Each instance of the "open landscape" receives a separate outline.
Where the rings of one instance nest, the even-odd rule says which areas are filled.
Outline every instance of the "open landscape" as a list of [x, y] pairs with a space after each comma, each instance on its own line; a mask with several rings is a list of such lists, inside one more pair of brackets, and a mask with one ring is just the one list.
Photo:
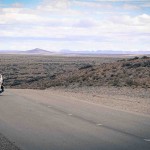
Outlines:
[[150, 57], [141, 55], [137, 56], [121, 55], [82, 56], [62, 56], [40, 55], [28, 55], [22, 54], [18, 55], [14, 54], [0, 54], [0, 68], [4, 78], [5, 92], [0, 95], [0, 130], [2, 134], [0, 134], [0, 148], [6, 150], [47, 150], [51, 149], [55, 150], [62, 149], [67, 150], [79, 148], [88, 150], [95, 149], [114, 150], [123, 148], [127, 150], [134, 149], [141, 150], [149, 150], [149, 136], [150, 126], [149, 127], [150, 118]]
[[150, 114], [150, 56], [140, 56], [112, 55], [95, 57], [87, 56], [52, 56], [46, 55], [42, 56], [38, 55], [4, 55], [4, 54], [0, 56], [0, 62], [1, 64], [0, 69], [3, 73], [4, 77], [4, 84], [6, 88], [21, 89], [36, 89], [53, 91], [57, 96], [57, 92], [63, 95], [68, 95], [68, 97], [78, 97], [78, 99], [87, 101], [107, 106], [114, 108], [133, 112], [137, 112], [146, 114]]
[[131, 87], [150, 88], [150, 57], [146, 56], [125, 58], [113, 57], [90, 57], [76, 56], [72, 57], [58, 56], [40, 56], [34, 55], [36, 56], [20, 55], [0, 55], [0, 61], [1, 65], [0, 68], [5, 78], [5, 87], [21, 88], [44, 89], [46, 88], [60, 86], [73, 88], [75, 87], [94, 86], [105, 86], [126, 87]]
[[0, 0], [0, 150], [150, 150], [150, 0]]
[[[5, 85], [6, 87], [21, 88], [27, 88], [38, 89], [36, 88], [43, 89], [48, 88], [52, 86], [59, 86], [55, 80], [57, 79], [61, 79], [60, 75], [64, 74], [65, 75], [69, 75], [69, 73], [73, 73], [73, 72], [78, 70], [83, 67], [86, 67], [87, 65], [94, 66], [101, 65], [99, 64], [113, 62], [118, 59], [117, 58], [89, 57], [74, 56], [70, 57], [62, 56], [50, 56], [30, 55], [32, 56], [26, 55], [0, 55], [1, 71], [3, 72]], [[62, 85], [66, 85], [63, 82], [64, 79], [62, 79]]]

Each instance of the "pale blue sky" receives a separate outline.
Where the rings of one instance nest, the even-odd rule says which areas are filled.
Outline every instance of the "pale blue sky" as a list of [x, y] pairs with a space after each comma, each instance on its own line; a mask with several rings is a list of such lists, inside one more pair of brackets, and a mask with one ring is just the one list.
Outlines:
[[1, 5], [2, 3], [4, 7], [11, 7], [12, 5], [13, 4], [18, 3], [22, 4], [27, 7], [34, 7], [38, 5], [41, 1], [39, 0], [0, 0], [1, 1]]
[[25, 50], [32, 49], [37, 47], [48, 50], [54, 51], [58, 51], [62, 49], [79, 50], [124, 50], [128, 50], [132, 51], [141, 50], [141, 51], [150, 50], [150, 0], [104, 0], [106, 1], [98, 0], [0, 0], [0, 50]]

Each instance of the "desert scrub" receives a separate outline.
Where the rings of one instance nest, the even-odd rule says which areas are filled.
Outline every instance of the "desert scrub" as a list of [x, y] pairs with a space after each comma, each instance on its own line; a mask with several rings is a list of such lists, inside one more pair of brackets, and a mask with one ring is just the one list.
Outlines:
[[136, 86], [137, 88], [138, 84], [135, 80], [131, 79], [127, 79], [126, 81], [126, 85], [129, 86]]
[[90, 64], [86, 64], [82, 65], [79, 69], [80, 70], [89, 68], [94, 67]]
[[[6, 87], [21, 88], [36, 88], [41, 89], [50, 87], [55, 86], [63, 86], [68, 87], [81, 86], [79, 87], [86, 86], [127, 86], [134, 87], [138, 86], [143, 88], [145, 87], [150, 88], [150, 58], [145, 56], [141, 58], [137, 58], [123, 59], [121, 61], [117, 61], [118, 59], [110, 58], [90, 57], [66, 57], [44, 56], [17, 56], [6, 56], [4, 57], [0, 56], [0, 62], [3, 64], [0, 66], [0, 70], [3, 71], [5, 77], [4, 82]], [[114, 60], [110, 62], [111, 59]]]

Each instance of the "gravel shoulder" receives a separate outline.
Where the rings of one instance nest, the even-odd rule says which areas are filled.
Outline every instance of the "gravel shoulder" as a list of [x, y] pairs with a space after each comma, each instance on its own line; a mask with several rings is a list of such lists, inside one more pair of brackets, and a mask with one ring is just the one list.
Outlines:
[[47, 103], [49, 102], [49, 97], [53, 98], [64, 99], [68, 99], [74, 101], [78, 101], [78, 100], [96, 104], [101, 105], [115, 109], [131, 112], [134, 112], [142, 114], [150, 115], [150, 89], [146, 89], [138, 88], [135, 89], [131, 88], [124, 88], [104, 87], [83, 87], [81, 88], [73, 88], [75, 89], [69, 88], [52, 88], [44, 90], [39, 90], [23, 89], [25, 90], [17, 89], [13, 89], [12, 91], [19, 95], [32, 99], [36, 101], [41, 101]]
[[15, 144], [11, 142], [5, 137], [0, 133], [0, 150], [21, 150], [19, 148], [14, 145]]

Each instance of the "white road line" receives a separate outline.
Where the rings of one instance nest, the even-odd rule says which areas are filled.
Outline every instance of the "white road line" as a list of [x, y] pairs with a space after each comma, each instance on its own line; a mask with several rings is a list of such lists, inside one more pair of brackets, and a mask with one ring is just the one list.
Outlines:
[[72, 114], [67, 114], [70, 116], [72, 116]]
[[143, 139], [147, 142], [150, 142], [150, 139]]
[[97, 124], [97, 126], [102, 126], [102, 124]]

